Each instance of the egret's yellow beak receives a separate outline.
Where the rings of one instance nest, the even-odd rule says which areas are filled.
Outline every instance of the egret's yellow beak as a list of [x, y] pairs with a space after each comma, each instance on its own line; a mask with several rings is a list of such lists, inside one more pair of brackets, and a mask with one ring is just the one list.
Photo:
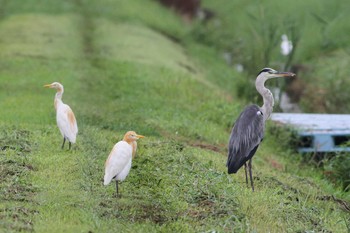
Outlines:
[[140, 138], [144, 138], [146, 136], [141, 135], [137, 135], [135, 136], [139, 139]]
[[51, 88], [51, 84], [48, 84], [44, 85], [44, 87], [49, 88]]

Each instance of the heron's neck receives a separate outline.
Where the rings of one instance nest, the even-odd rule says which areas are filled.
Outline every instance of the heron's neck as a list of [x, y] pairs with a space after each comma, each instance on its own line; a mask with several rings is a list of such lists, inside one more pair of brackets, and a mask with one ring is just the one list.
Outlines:
[[264, 86], [266, 79], [257, 79], [256, 82], [256, 88], [263, 98], [263, 104], [261, 108], [262, 113], [263, 111], [264, 120], [267, 120], [272, 112], [274, 104], [274, 99], [272, 94], [271, 91]]

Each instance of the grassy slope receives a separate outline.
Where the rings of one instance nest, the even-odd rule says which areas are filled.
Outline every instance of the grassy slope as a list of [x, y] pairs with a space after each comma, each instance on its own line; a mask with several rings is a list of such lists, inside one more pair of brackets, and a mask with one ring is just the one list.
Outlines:
[[[1, 42], [0, 46], [1, 152], [1, 196], [0, 227], [5, 231], [34, 230], [38, 232], [101, 232], [112, 232], [116, 229], [129, 232], [164, 231], [184, 232], [213, 230], [220, 231], [243, 231], [278, 232], [282, 229], [289, 232], [312, 230], [321, 231], [346, 232], [346, 214], [336, 203], [320, 200], [336, 191], [323, 181], [318, 179], [314, 172], [300, 168], [286, 157], [280, 158], [277, 154], [285, 154], [271, 138], [264, 142], [255, 160], [256, 184], [257, 192], [253, 193], [244, 184], [243, 171], [235, 176], [227, 176], [225, 166], [225, 146], [232, 120], [240, 109], [237, 100], [228, 94], [231, 89], [227, 85], [234, 74], [214, 58], [216, 54], [209, 49], [196, 45], [187, 44], [188, 52], [196, 58], [189, 57], [183, 47], [154, 30], [184, 38], [187, 28], [173, 16], [153, 3], [149, 2], [149, 10], [139, 13], [143, 3], [137, 0], [132, 3], [107, 1], [100, 5], [98, 1], [84, 1], [39, 4], [34, 0], [25, 5], [17, 1], [7, 1], [3, 6], [6, 13], [0, 24]], [[115, 186], [103, 187], [101, 182], [104, 161], [114, 143], [121, 138], [124, 132], [132, 129], [148, 137], [140, 141], [138, 154], [128, 179], [121, 185], [122, 199], [116, 200], [113, 196]], [[59, 150], [61, 139], [54, 122], [53, 91], [44, 89], [42, 85], [54, 81], [61, 81], [65, 86], [64, 101], [70, 104], [78, 117], [79, 131], [78, 142], [72, 151]], [[164, 17], [164, 22], [159, 21], [155, 13]], [[306, 179], [296, 174], [316, 177]]]

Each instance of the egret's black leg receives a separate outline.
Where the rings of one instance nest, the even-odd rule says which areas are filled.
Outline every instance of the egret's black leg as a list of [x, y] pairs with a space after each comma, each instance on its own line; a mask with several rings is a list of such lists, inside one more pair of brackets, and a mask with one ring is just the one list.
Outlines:
[[69, 142], [69, 151], [71, 148], [71, 142]]
[[245, 170], [246, 184], [248, 187], [248, 180], [247, 167], [247, 163], [245, 163], [244, 166]]
[[118, 190], [118, 180], [116, 180], [116, 192], [117, 198], [119, 193]]
[[64, 136], [62, 145], [61, 149], [64, 149], [64, 146], [66, 139]]
[[252, 173], [252, 159], [250, 159], [248, 165], [250, 177], [252, 190], [254, 193], [254, 187]]

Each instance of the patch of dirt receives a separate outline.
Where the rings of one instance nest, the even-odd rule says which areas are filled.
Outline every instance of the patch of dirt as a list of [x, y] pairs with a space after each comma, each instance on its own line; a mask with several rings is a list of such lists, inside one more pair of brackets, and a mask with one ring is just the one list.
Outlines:
[[194, 143], [189, 143], [189, 145], [193, 147], [197, 147], [203, 149], [210, 150], [215, 152], [222, 153], [224, 148], [220, 147], [214, 145], [208, 144], [197, 142], [192, 142]]
[[30, 153], [32, 149], [31, 147], [31, 143], [29, 142], [30, 132], [26, 130], [7, 129], [7, 130], [2, 129], [2, 131], [0, 134], [0, 155], [7, 152], [9, 150], [14, 150], [18, 152], [18, 154], [29, 153]]
[[201, 192], [201, 194], [195, 198], [191, 205], [189, 209], [185, 214], [193, 218], [197, 221], [198, 220], [204, 220], [208, 218], [209, 217], [213, 217], [218, 218], [232, 215], [235, 211], [237, 207], [237, 204], [232, 200], [225, 200], [225, 198], [221, 196], [222, 197], [216, 197], [208, 194], [204, 192]]
[[36, 193], [36, 189], [30, 184], [25, 186], [21, 184], [13, 184], [11, 185], [6, 187], [2, 187], [0, 194], [2, 195], [1, 200], [6, 201], [10, 201], [27, 202], [31, 202], [32, 200], [32, 196]]
[[155, 27], [150, 26], [151, 29], [161, 34], [171, 41], [176, 44], [180, 44], [181, 46], [182, 41], [180, 40], [181, 39], [165, 31]]
[[[280, 191], [282, 192], [279, 194], [283, 194], [285, 190], [286, 191], [292, 192], [292, 193], [297, 195], [289, 195], [285, 204], [289, 204], [290, 201], [295, 201], [299, 202], [299, 198], [298, 196], [306, 197], [309, 195], [306, 193], [301, 189], [295, 188], [289, 185], [282, 182], [276, 178], [274, 177], [267, 177], [264, 183], [274, 187], [280, 186], [284, 191]], [[350, 203], [344, 200], [334, 197], [336, 196], [330, 195], [322, 195], [320, 196], [316, 196], [315, 199], [321, 201], [330, 201], [334, 202], [338, 204], [340, 208], [347, 212], [350, 212]], [[317, 189], [317, 186], [312, 182], [306, 179], [300, 178], [299, 181]]]
[[326, 201], [332, 201], [338, 204], [340, 207], [341, 208], [345, 211], [350, 212], [350, 203], [345, 201], [346, 200], [339, 199], [333, 196], [334, 195], [328, 196], [330, 195], [326, 196], [328, 195], [324, 196], [320, 196], [316, 197], [317, 200]]
[[160, 134], [162, 136], [165, 138], [169, 138], [172, 139], [177, 142], [179, 146], [176, 148], [180, 151], [182, 151], [186, 146], [187, 145], [194, 147], [197, 147], [202, 149], [209, 150], [219, 153], [226, 154], [226, 145], [221, 145], [219, 146], [206, 143], [197, 141], [192, 141], [187, 138], [180, 136], [173, 136], [175, 135], [171, 133], [160, 127], [158, 127], [157, 130]]
[[150, 204], [140, 203], [139, 205], [135, 205], [135, 203], [131, 204], [127, 204], [123, 202], [123, 200], [117, 198], [114, 200], [108, 201], [104, 201], [99, 204], [99, 208], [101, 211], [101, 217], [110, 218], [118, 218], [122, 219], [126, 221], [139, 222], [152, 222], [156, 224], [161, 225], [168, 221], [167, 212], [165, 209], [158, 205], [154, 204]]
[[0, 219], [5, 229], [12, 230], [17, 232], [21, 232], [25, 231], [28, 232], [32, 232], [34, 231], [33, 227], [32, 216], [39, 213], [37, 212], [39, 211], [29, 209], [24, 207], [12, 207], [10, 208], [4, 208], [0, 209]]
[[270, 158], [266, 160], [268, 161], [267, 162], [271, 165], [270, 166], [277, 170], [282, 171], [284, 170], [284, 168], [283, 164], [280, 163], [276, 160]]
[[181, 62], [178, 62], [177, 64], [182, 67], [184, 68], [189, 72], [193, 74], [196, 74], [197, 73], [196, 69], [189, 65], [185, 64]]

